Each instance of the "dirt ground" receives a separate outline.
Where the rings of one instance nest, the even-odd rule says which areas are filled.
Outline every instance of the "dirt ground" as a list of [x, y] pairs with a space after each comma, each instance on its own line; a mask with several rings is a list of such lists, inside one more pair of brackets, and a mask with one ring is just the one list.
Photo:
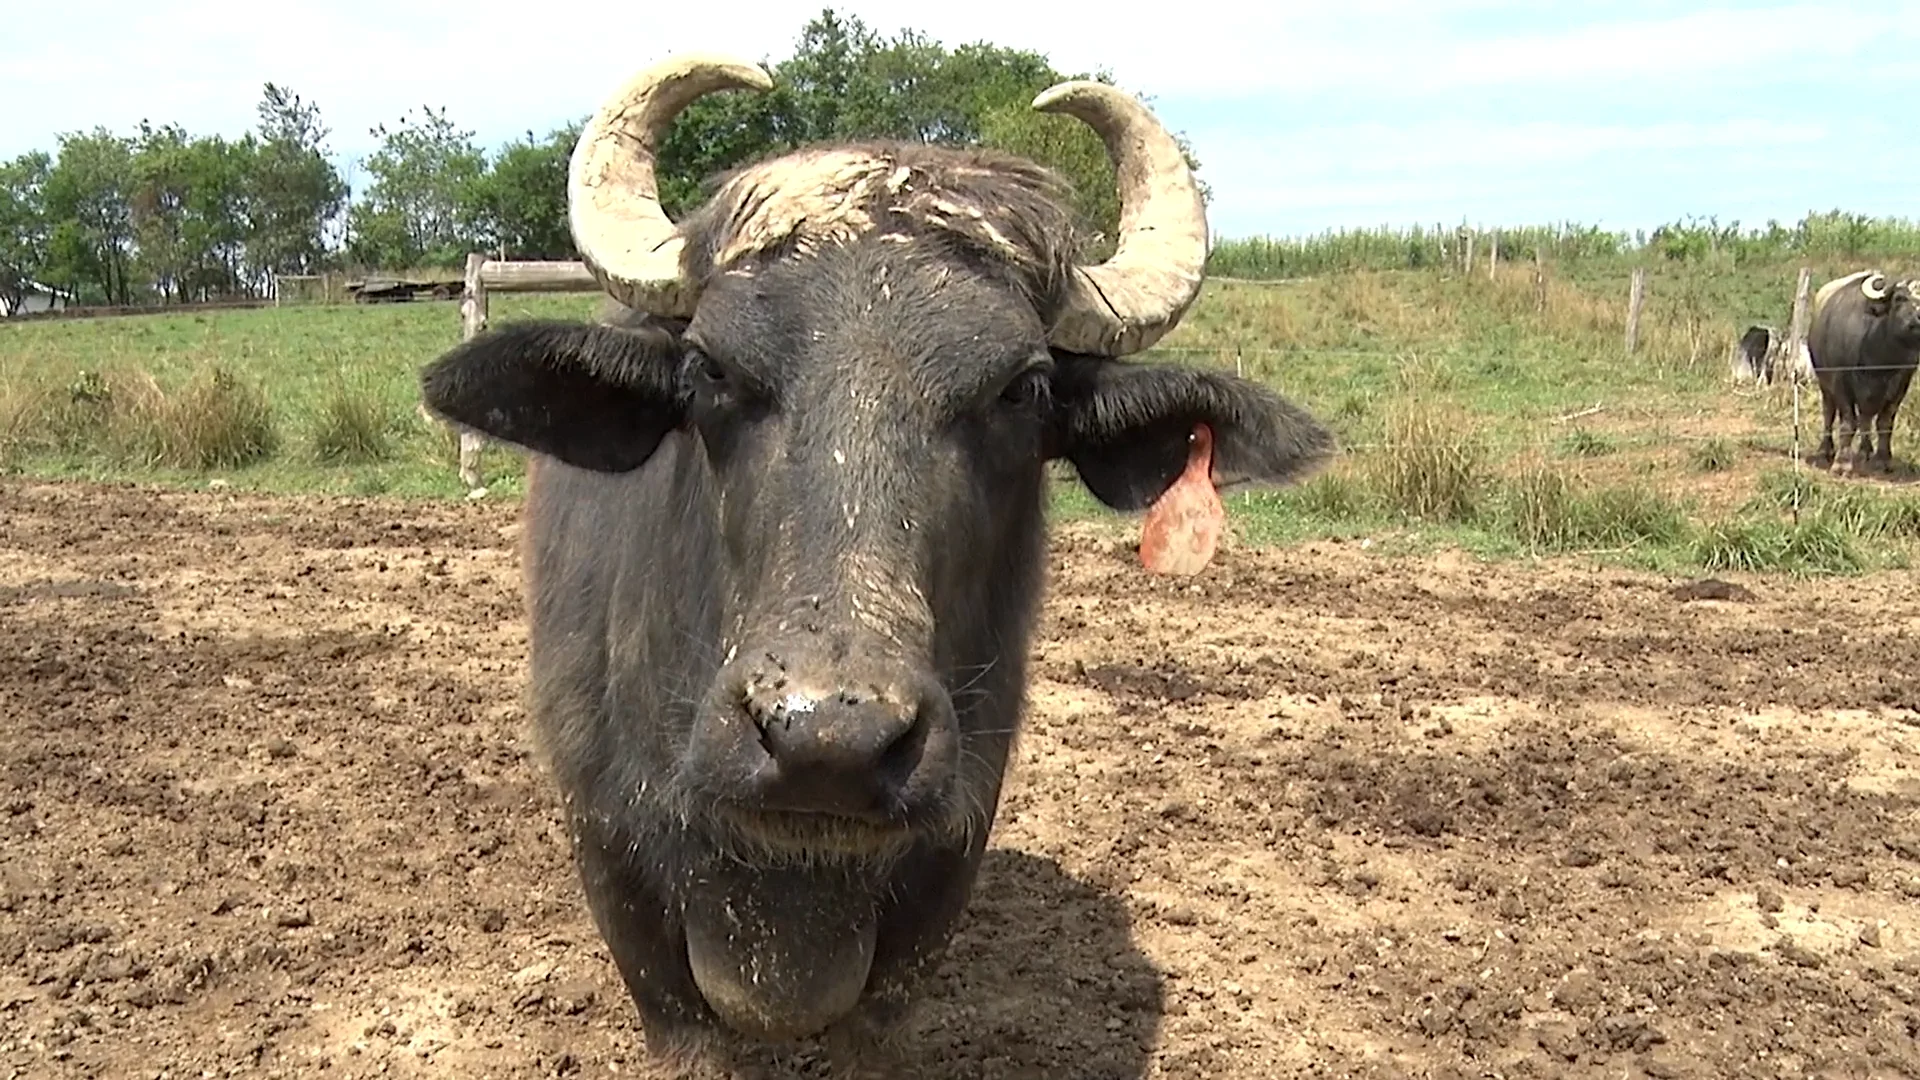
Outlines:
[[[1920, 1077], [1920, 577], [1822, 583], [1748, 579], [1731, 589], [1590, 568], [1382, 558], [1352, 543], [1225, 553], [1197, 583], [1145, 576], [1119, 533], [1080, 527], [1059, 536], [1026, 736], [982, 883], [912, 1036], [923, 1077], [1265, 1080], [1293, 1077]], [[292, 499], [0, 481], [0, 1076], [638, 1076], [642, 1067], [629, 1005], [579, 901], [553, 799], [532, 758], [520, 698], [523, 649], [512, 506]]]

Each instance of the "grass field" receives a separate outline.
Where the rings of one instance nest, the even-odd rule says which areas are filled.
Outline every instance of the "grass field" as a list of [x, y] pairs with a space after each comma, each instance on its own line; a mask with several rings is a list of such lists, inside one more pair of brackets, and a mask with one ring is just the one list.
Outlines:
[[[1793, 398], [1788, 388], [1736, 389], [1727, 376], [1727, 349], [1740, 330], [1755, 320], [1783, 327], [1799, 260], [1756, 261], [1730, 249], [1715, 258], [1653, 263], [1639, 351], [1625, 356], [1623, 334], [1630, 262], [1589, 237], [1583, 257], [1549, 258], [1543, 305], [1530, 258], [1464, 275], [1442, 268], [1411, 238], [1357, 233], [1308, 243], [1292, 256], [1276, 245], [1222, 249], [1217, 265], [1313, 271], [1287, 282], [1214, 282], [1158, 357], [1237, 369], [1275, 385], [1336, 426], [1347, 452], [1324, 476], [1294, 491], [1233, 499], [1236, 532], [1251, 542], [1363, 536], [1392, 551], [1450, 542], [1487, 555], [1575, 552], [1652, 567], [1847, 572], [1906, 563], [1920, 534], [1920, 502], [1900, 481], [1836, 480], [1794, 468]], [[37, 475], [132, 479], [277, 491], [458, 498], [453, 438], [417, 416], [416, 369], [458, 340], [458, 307], [445, 302], [324, 307], [0, 324], [0, 468]], [[493, 323], [532, 317], [590, 317], [595, 296], [504, 296], [492, 298]], [[517, 496], [521, 463], [510, 451], [492, 448], [482, 467], [497, 496]], [[1073, 517], [1099, 512], [1076, 484], [1059, 485], [1059, 511]], [[1817, 438], [1818, 398], [1809, 386], [1802, 397], [1801, 449]], [[1860, 264], [1838, 255], [1809, 260], [1819, 281]], [[1914, 444], [1903, 427], [1896, 435], [1897, 457]]]

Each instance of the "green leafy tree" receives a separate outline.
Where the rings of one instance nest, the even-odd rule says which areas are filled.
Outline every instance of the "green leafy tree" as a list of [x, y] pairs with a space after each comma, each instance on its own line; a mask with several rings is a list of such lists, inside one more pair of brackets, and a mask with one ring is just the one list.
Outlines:
[[523, 139], [508, 143], [492, 160], [485, 174], [475, 179], [466, 192], [466, 218], [479, 223], [488, 247], [505, 252], [507, 258], [538, 259], [577, 259], [567, 220], [567, 182], [571, 154], [584, 124], [582, 120], [537, 139], [530, 130]]
[[315, 273], [327, 257], [326, 230], [345, 210], [349, 193], [345, 183], [327, 157], [326, 140], [330, 130], [324, 126], [318, 108], [283, 86], [268, 82], [257, 107], [258, 126], [247, 178], [247, 253], [255, 275]]
[[468, 252], [484, 243], [483, 231], [474, 219], [473, 189], [486, 170], [486, 156], [472, 141], [473, 132], [457, 128], [442, 109], [422, 107], [416, 120], [410, 112], [393, 129], [380, 124], [371, 130], [382, 144], [364, 163], [373, 178], [364, 200], [349, 209], [349, 255], [361, 265], [397, 268], [418, 265], [456, 266]]
[[149, 284], [163, 302], [181, 300], [186, 272], [195, 255], [187, 249], [185, 222], [191, 169], [189, 136], [175, 124], [155, 128], [143, 121], [135, 142], [129, 169], [127, 199], [135, 246], [133, 265], [136, 272]]
[[175, 124], [155, 128], [143, 122], [132, 159], [129, 199], [137, 247], [135, 265], [139, 276], [163, 302], [201, 301], [223, 296], [255, 294], [262, 280], [248, 269], [247, 257], [249, 188], [258, 147], [250, 135], [234, 143], [217, 136], [193, 138]]
[[203, 300], [221, 296], [261, 296], [270, 278], [256, 265], [256, 254], [249, 249], [254, 173], [260, 147], [250, 134], [232, 142], [217, 136], [194, 139], [186, 153], [187, 194], [182, 238], [189, 257], [182, 283], [185, 297]]
[[0, 166], [0, 307], [8, 311], [17, 310], [24, 296], [28, 283], [39, 280], [45, 274], [50, 228], [45, 201], [45, 188], [53, 164], [48, 153], [35, 151], [24, 154]]
[[1071, 78], [1112, 79], [1107, 73], [1067, 74], [1054, 69], [1043, 54], [977, 42], [949, 49], [910, 29], [886, 40], [857, 19], [826, 10], [803, 26], [791, 57], [770, 66], [776, 87], [768, 93], [729, 93], [700, 98], [681, 115], [663, 142], [658, 168], [663, 206], [678, 216], [699, 200], [705, 182], [716, 173], [789, 149], [830, 139], [894, 138], [955, 145], [984, 145], [1027, 156], [1059, 171], [1073, 187], [1092, 256], [1111, 250], [1119, 213], [1114, 171], [1098, 136], [1077, 120], [1035, 113], [1030, 103], [1041, 90]]
[[656, 167], [656, 177], [663, 209], [676, 218], [701, 201], [707, 182], [720, 173], [792, 146], [781, 132], [789, 99], [778, 86], [768, 93], [732, 92], [709, 95], [696, 99], [678, 116], [661, 141]]
[[108, 303], [129, 304], [133, 299], [132, 273], [134, 229], [130, 194], [133, 148], [131, 140], [98, 127], [92, 132], [61, 135], [58, 154], [45, 186], [46, 212], [53, 225], [49, 237], [48, 277], [52, 283], [64, 285]]

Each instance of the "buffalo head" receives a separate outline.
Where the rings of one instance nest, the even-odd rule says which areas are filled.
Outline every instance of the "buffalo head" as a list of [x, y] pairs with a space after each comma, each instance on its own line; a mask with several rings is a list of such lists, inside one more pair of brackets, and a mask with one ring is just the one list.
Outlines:
[[1876, 271], [1861, 277], [1859, 286], [1866, 314], [1884, 325], [1883, 333], [1891, 340], [1907, 348], [1920, 347], [1920, 280], [1890, 281], [1885, 274]]

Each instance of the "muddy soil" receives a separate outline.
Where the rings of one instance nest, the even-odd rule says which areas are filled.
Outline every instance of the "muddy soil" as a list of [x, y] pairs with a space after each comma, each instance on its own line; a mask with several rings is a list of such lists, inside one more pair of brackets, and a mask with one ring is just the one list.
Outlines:
[[[1024, 740], [980, 889], [910, 1036], [921, 1077], [1258, 1080], [1298, 1077], [1920, 1077], [1920, 576], [1812, 583], [1747, 578], [1730, 587], [1573, 566], [1483, 565], [1464, 558], [1385, 559], [1347, 543], [1268, 552], [1229, 548], [1198, 582], [1144, 576], [1119, 533], [1084, 526], [1060, 533]], [[629, 1006], [579, 900], [553, 798], [532, 756], [524, 712], [514, 506], [274, 498], [0, 481], [0, 1076], [647, 1076]], [[809, 1052], [777, 1069], [817, 1075]]]

